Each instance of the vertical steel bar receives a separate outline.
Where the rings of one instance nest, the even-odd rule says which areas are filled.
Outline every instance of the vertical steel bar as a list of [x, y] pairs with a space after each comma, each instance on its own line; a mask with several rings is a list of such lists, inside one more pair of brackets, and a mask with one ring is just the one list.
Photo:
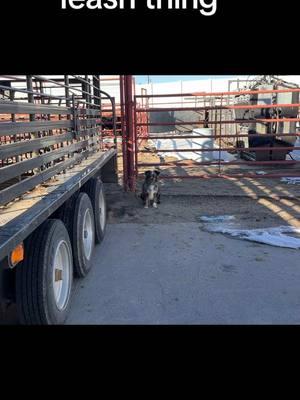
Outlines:
[[123, 182], [124, 190], [127, 191], [128, 189], [128, 180], [127, 159], [127, 139], [125, 121], [125, 100], [124, 95], [125, 97], [124, 86], [125, 82], [124, 81], [124, 76], [120, 75], [119, 79], [120, 83], [120, 97], [121, 117], [121, 121], [122, 143], [122, 148], [123, 170]]
[[[145, 128], [146, 128], [146, 136], [148, 140], [149, 138], [149, 127], [148, 124]], [[150, 120], [149, 119], [149, 114], [147, 111], [146, 116], [146, 123], [149, 124]], [[146, 98], [146, 109], [149, 109], [149, 98]], [[145, 91], [146, 93], [144, 94], [147, 94], [147, 89]]]
[[74, 138], [76, 138], [77, 134], [77, 116], [76, 103], [75, 96], [73, 93], [72, 98], [72, 108], [73, 122]]
[[[26, 86], [28, 91], [32, 92], [33, 90], [33, 86], [32, 75], [26, 75]], [[34, 103], [34, 97], [33, 93], [28, 93], [28, 102], [30, 103]], [[35, 114], [29, 114], [29, 117], [30, 121], [35, 121]], [[32, 138], [36, 138], [38, 137], [38, 133], [31, 133], [30, 136]], [[39, 172], [41, 169], [42, 168], [37, 168], [36, 167], [35, 172]], [[36, 156], [40, 155], [39, 154], [39, 153], [35, 151], [34, 154]], [[33, 154], [33, 153], [31, 153], [31, 158]]]
[[[69, 77], [68, 75], [64, 75], [65, 92], [66, 102], [66, 107], [70, 107], [71, 104], [70, 99], [69, 81]], [[70, 115], [68, 115], [68, 120], [70, 117]]]
[[89, 94], [88, 97], [88, 103], [91, 103], [88, 106], [88, 108], [91, 108], [92, 99], [92, 95], [91, 80], [92, 79], [88, 78], [88, 82], [87, 86], [88, 90], [87, 90]]
[[[33, 91], [32, 76], [30, 75], [26, 75], [27, 90], [29, 91]], [[28, 102], [30, 103], [34, 103], [34, 95], [32, 93], [28, 93]], [[35, 116], [32, 114], [30, 114], [30, 121], [34, 121], [35, 120]]]
[[[220, 136], [219, 143], [219, 174], [221, 174], [221, 156], [222, 140], [222, 109], [219, 110], [220, 116], [220, 127], [219, 138]], [[220, 103], [222, 108], [223, 102], [223, 96], [221, 96], [221, 101]]]
[[135, 186], [138, 178], [138, 160], [139, 142], [138, 137], [136, 123], [135, 125], [136, 117], [136, 108], [137, 110], [136, 102], [136, 98], [134, 95], [133, 113], [134, 134], [134, 141], [135, 159], [134, 157], [135, 163], [134, 167], [135, 169]]
[[135, 161], [134, 157], [135, 145], [135, 131], [133, 111], [133, 95], [132, 91], [133, 87], [132, 76], [130, 75], [125, 75], [124, 78], [125, 86], [124, 84], [125, 98], [125, 117], [126, 121], [127, 141], [127, 166], [129, 186], [129, 190], [134, 191], [135, 189]]
[[116, 126], [116, 114], [115, 99], [113, 96], [111, 99], [112, 106], [112, 110], [113, 128], [114, 142], [116, 150], [118, 149], [117, 137]]
[[94, 93], [94, 104], [98, 105], [98, 107], [101, 103], [100, 98], [100, 77], [98, 76], [93, 75], [93, 79]]
[[[15, 92], [14, 91], [10, 91], [10, 101], [14, 101], [15, 96]], [[11, 120], [12, 122], [16, 122], [16, 114], [12, 113], [11, 116]], [[21, 161], [21, 157], [19, 155], [15, 157], [16, 161], [17, 162]], [[14, 142], [17, 142], [18, 140], [18, 135], [14, 135]], [[21, 181], [21, 176], [20, 177], [19, 175], [18, 180]]]
[[103, 139], [102, 112], [100, 90], [100, 76], [98, 75], [93, 75], [93, 84], [94, 88], [93, 92], [94, 96], [94, 100], [95, 108], [99, 109], [99, 113], [101, 124], [98, 128], [100, 130], [100, 134], [98, 134], [99, 140], [99, 145], [102, 150], [103, 148]]
[[[65, 99], [66, 107], [71, 107], [70, 94], [70, 86], [69, 77], [68, 75], [64, 75], [65, 92], [65, 96], [66, 100]], [[70, 120], [72, 115], [68, 114], [67, 117], [68, 120]], [[69, 146], [70, 142], [68, 140], [67, 142], [67, 146]], [[69, 153], [67, 157], [70, 158], [71, 156]], [[63, 171], [64, 174], [67, 171]]]

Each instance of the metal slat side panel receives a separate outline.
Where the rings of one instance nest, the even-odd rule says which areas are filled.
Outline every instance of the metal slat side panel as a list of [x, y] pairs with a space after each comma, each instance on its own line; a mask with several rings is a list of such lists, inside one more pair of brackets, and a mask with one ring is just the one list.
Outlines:
[[4, 102], [0, 101], [0, 114], [34, 114], [38, 113], [45, 114], [52, 114], [59, 115], [57, 114], [67, 115], [72, 114], [71, 108], [62, 107], [47, 105], [16, 102], [10, 102], [8, 101]]
[[69, 120], [64, 120], [62, 121], [42, 121], [20, 122], [6, 122], [0, 123], [0, 136], [7, 136], [25, 133], [32, 132], [45, 131], [51, 129], [68, 129], [73, 127], [73, 122]]
[[90, 118], [92, 119], [88, 119], [78, 120], [78, 122], [79, 126], [88, 128], [92, 127], [92, 126], [97, 124], [101, 124], [101, 123], [100, 119], [96, 118]]
[[98, 109], [79, 109], [81, 108], [77, 109], [77, 113], [78, 115], [95, 116], [99, 116], [100, 118], [101, 113], [100, 115], [100, 110]]
[[64, 142], [70, 140], [72, 140], [74, 136], [73, 133], [69, 132], [64, 134], [45, 137], [29, 140], [24, 140], [22, 141], [0, 146], [0, 159], [9, 158], [18, 155], [22, 154], [47, 147], [56, 144]]
[[[74, 132], [68, 132], [68, 133], [49, 136], [43, 137], [38, 139], [26, 140], [21, 141], [10, 144], [0, 146], [0, 160], [3, 159], [12, 157], [29, 152], [41, 149], [56, 144], [62, 143], [74, 139]], [[100, 128], [96, 127], [94, 128], [90, 128], [83, 131], [75, 132], [76, 138], [93, 135], [97, 134]]]
[[52, 161], [56, 160], [66, 155], [82, 149], [87, 147], [92, 144], [95, 143], [97, 139], [93, 138], [92, 139], [81, 141], [65, 147], [46, 153], [43, 155], [39, 156], [5, 167], [1, 168], [0, 173], [0, 183], [5, 182], [28, 171], [32, 170]]
[[79, 154], [74, 154], [74, 156], [66, 161], [62, 162], [47, 169], [47, 170], [26, 179], [20, 182], [1, 191], [0, 192], [0, 204], [6, 204], [10, 202], [20, 196], [24, 193], [29, 191], [36, 187], [36, 186], [45, 182], [57, 174], [69, 168], [79, 162], [94, 152], [87, 150]]

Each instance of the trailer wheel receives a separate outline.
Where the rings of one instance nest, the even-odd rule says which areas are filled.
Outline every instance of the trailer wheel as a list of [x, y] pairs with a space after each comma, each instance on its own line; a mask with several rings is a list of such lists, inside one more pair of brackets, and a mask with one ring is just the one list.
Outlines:
[[72, 285], [73, 279], [73, 268], [72, 249], [68, 232], [61, 220], [49, 219], [42, 224], [26, 241], [25, 246], [25, 259], [23, 263], [16, 268], [16, 301], [19, 318], [21, 323], [26, 324], [38, 325], [43, 324], [49, 325], [56, 324], [62, 324], [65, 320], [69, 311]]
[[74, 210], [77, 199], [80, 192], [76, 191], [68, 200], [64, 202], [64, 204], [51, 216], [54, 218], [62, 220], [62, 221], [66, 227], [69, 232], [70, 237], [71, 239], [71, 230], [69, 224], [70, 226], [70, 221], [72, 221], [72, 217], [74, 213]]
[[107, 209], [105, 196], [104, 192], [104, 188], [103, 184], [99, 178], [93, 178], [84, 186], [84, 190], [89, 196], [91, 200], [94, 212], [95, 220], [95, 239], [97, 244], [101, 243], [104, 237], [106, 228], [107, 218]]
[[76, 200], [75, 207], [73, 210], [72, 219], [69, 224], [71, 231], [71, 236], [74, 258], [74, 272], [77, 277], [85, 277], [90, 270], [93, 251], [95, 246], [95, 229], [93, 208], [89, 196], [85, 193], [80, 193]]

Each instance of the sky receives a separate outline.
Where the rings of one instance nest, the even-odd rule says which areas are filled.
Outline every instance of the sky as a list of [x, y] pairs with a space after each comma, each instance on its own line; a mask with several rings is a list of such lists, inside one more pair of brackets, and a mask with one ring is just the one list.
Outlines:
[[135, 76], [136, 80], [136, 84], [144, 84], [148, 83], [148, 76], [150, 80], [150, 83], [161, 83], [165, 82], [182, 81], [201, 80], [210, 79], [224, 79], [232, 77], [228, 75], [180, 75], [182, 76], [176, 75], [149, 75], [151, 76], [143, 75], [137, 75]]

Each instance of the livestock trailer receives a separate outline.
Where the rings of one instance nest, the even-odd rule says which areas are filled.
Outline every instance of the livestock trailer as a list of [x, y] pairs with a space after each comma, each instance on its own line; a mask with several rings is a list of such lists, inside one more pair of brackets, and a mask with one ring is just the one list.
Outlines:
[[0, 305], [3, 313], [7, 304], [15, 302], [20, 322], [24, 324], [62, 324], [66, 319], [70, 306], [73, 276], [83, 278], [89, 273], [94, 246], [102, 242], [105, 233], [107, 209], [103, 182], [117, 182], [117, 148], [104, 148], [102, 137], [102, 113], [101, 104], [104, 98], [110, 100], [113, 113], [113, 129], [115, 133], [115, 100], [100, 89], [100, 75], [69, 75], [53, 76], [27, 75], [23, 76], [0, 76]]

